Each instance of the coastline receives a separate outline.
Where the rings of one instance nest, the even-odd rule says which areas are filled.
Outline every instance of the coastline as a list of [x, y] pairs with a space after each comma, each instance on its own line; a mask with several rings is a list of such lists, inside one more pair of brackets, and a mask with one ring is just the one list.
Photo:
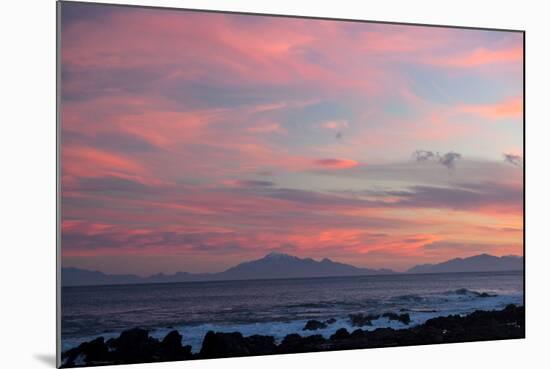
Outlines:
[[[239, 332], [226, 333], [210, 331], [204, 336], [200, 352], [192, 353], [191, 346], [186, 345], [181, 333], [176, 330], [171, 331], [162, 339], [157, 339], [150, 336], [148, 330], [137, 328], [124, 331], [117, 337], [106, 340], [101, 336], [62, 353], [62, 367], [74, 367], [202, 359], [327, 351], [418, 345], [525, 338], [525, 307], [510, 304], [501, 310], [477, 310], [464, 316], [451, 315], [432, 318], [421, 324], [403, 329], [379, 328], [369, 331], [359, 327], [351, 332], [344, 328], [338, 330], [328, 338], [316, 334], [305, 336], [295, 333], [289, 334], [278, 344], [273, 336], [258, 335], [244, 336]], [[364, 316], [359, 320], [368, 325], [369, 317]], [[311, 320], [310, 328], [314, 328], [319, 322]], [[397, 319], [406, 319], [404, 315], [399, 315]]]

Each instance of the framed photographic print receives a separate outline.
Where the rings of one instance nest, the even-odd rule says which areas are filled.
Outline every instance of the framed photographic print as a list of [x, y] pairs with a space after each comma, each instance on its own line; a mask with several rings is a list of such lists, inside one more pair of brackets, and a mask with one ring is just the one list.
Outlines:
[[57, 3], [58, 24], [58, 366], [69, 367], [203, 359], [525, 338], [524, 247], [524, 31], [197, 10], [61, 1]]

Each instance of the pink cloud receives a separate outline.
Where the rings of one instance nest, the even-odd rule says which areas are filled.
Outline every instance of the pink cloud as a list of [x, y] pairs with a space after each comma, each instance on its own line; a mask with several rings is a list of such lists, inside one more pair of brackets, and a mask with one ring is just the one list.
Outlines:
[[494, 104], [476, 105], [465, 105], [459, 106], [457, 110], [463, 112], [475, 114], [486, 118], [493, 119], [514, 118], [518, 118], [522, 117], [523, 111], [523, 97], [515, 97]]
[[284, 134], [288, 133], [287, 130], [277, 123], [269, 123], [267, 124], [259, 125], [252, 127], [248, 128], [248, 132], [259, 133], [267, 134], [272, 133], [280, 133]]
[[105, 176], [116, 176], [132, 178], [139, 180], [144, 173], [144, 168], [139, 162], [127, 157], [88, 147], [78, 147], [64, 146], [61, 151], [62, 153], [62, 168], [64, 173], [74, 176], [84, 177]]
[[[62, 136], [63, 234], [69, 236], [64, 244], [63, 255], [164, 255], [201, 260], [229, 255], [245, 258], [265, 253], [266, 249], [283, 249], [302, 256], [332, 256], [360, 263], [374, 262], [388, 267], [391, 255], [408, 261], [422, 257], [420, 246], [466, 233], [492, 242], [502, 235], [496, 230], [473, 232], [463, 221], [450, 224], [443, 217], [416, 216], [440, 204], [397, 204], [403, 199], [397, 195], [381, 197], [373, 202], [331, 192], [333, 183], [342, 188], [364, 164], [360, 158], [371, 157], [370, 152], [401, 152], [405, 146], [427, 139], [442, 144], [472, 134], [465, 125], [450, 125], [455, 114], [468, 113], [491, 119], [520, 116], [522, 109], [520, 98], [492, 105], [438, 105], [415, 96], [402, 66], [429, 62], [449, 67], [444, 73], [455, 73], [454, 68], [521, 63], [517, 49], [471, 48], [471, 41], [456, 30], [431, 28], [318, 21], [315, 25], [304, 19], [261, 18], [248, 22], [239, 16], [146, 10], [141, 9], [104, 18], [100, 26], [95, 20], [76, 20], [64, 31], [62, 55], [63, 72]], [[448, 210], [449, 215], [486, 217], [513, 229], [521, 225], [520, 207], [495, 201], [460, 211]], [[386, 118], [386, 105], [396, 99], [412, 110], [411, 116]], [[306, 175], [333, 175], [326, 188], [317, 179], [302, 180]], [[350, 133], [337, 141], [329, 131], [349, 129]], [[291, 187], [296, 181], [312, 185], [311, 191]], [[457, 57], [448, 57], [449, 49], [459, 51]], [[270, 173], [269, 182], [258, 173]], [[415, 219], [408, 219], [402, 214], [415, 214]], [[321, 142], [334, 139], [326, 146]]]
[[345, 169], [354, 167], [360, 164], [357, 161], [349, 159], [335, 159], [331, 158], [329, 159], [323, 159], [315, 160], [314, 163], [316, 165], [331, 169]]
[[440, 58], [437, 57], [430, 60], [431, 63], [451, 67], [465, 68], [496, 64], [509, 63], [518, 63], [523, 61], [523, 47], [515, 47], [504, 49], [497, 49], [497, 50], [480, 47], [468, 53], [460, 55], [456, 55]]
[[349, 126], [348, 122], [344, 120], [330, 120], [332, 121], [327, 121], [322, 124], [322, 128], [323, 127], [330, 130], [340, 130], [346, 128], [350, 127]]

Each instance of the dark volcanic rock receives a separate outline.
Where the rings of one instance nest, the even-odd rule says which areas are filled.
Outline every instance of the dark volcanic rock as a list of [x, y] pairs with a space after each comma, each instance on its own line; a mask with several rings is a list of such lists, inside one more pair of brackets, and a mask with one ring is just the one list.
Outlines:
[[78, 346], [65, 352], [62, 357], [66, 362], [70, 366], [74, 366], [78, 363], [82, 361], [88, 363], [96, 363], [107, 362], [109, 359], [109, 353], [103, 337], [99, 337], [89, 342], [85, 342]]
[[65, 352], [62, 356], [64, 362], [62, 366], [67, 367], [98, 365], [166, 361], [175, 360], [185, 360], [192, 359], [191, 346], [181, 346], [182, 337], [177, 331], [173, 331], [167, 334], [161, 342], [149, 336], [148, 331], [140, 328], [136, 328], [121, 332], [120, 337], [110, 339], [106, 342], [100, 337], [92, 341], [83, 343], [77, 347]]
[[407, 325], [411, 322], [410, 317], [408, 313], [400, 314], [395, 313], [391, 312], [386, 312], [388, 313], [385, 313], [381, 316], [388, 318], [389, 320], [393, 320], [402, 322], [402, 323]]
[[348, 339], [350, 335], [348, 331], [344, 328], [339, 328], [334, 334], [330, 336], [330, 340], [333, 341], [339, 340]]
[[163, 348], [170, 349], [176, 348], [181, 346], [182, 339], [182, 335], [176, 330], [173, 330], [167, 334], [162, 341], [161, 344]]
[[335, 318], [331, 318], [327, 320], [324, 322], [328, 325], [334, 324], [337, 320]]
[[297, 345], [301, 342], [302, 338], [299, 334], [294, 334], [296, 333], [292, 334], [289, 334], [286, 336], [285, 337], [281, 343], [280, 346], [284, 346], [291, 347]]
[[160, 346], [160, 342], [156, 339], [149, 337], [149, 331], [139, 328], [135, 328], [122, 332], [118, 339], [111, 339], [106, 343], [112, 351], [113, 358], [117, 362], [130, 363], [134, 363], [152, 361], [157, 361], [157, 355], [154, 355]]
[[380, 328], [373, 331], [358, 329], [348, 335], [346, 331], [339, 331], [330, 337], [331, 349], [343, 349], [364, 348], [441, 343], [464, 342], [486, 340], [520, 338], [525, 336], [524, 308], [511, 305], [500, 311], [477, 311], [465, 316], [453, 315], [431, 319], [420, 325], [411, 328], [403, 329]]
[[[161, 342], [149, 336], [148, 331], [137, 328], [122, 332], [120, 337], [106, 341], [101, 337], [82, 344], [63, 353], [64, 367], [114, 364], [224, 357], [308, 352], [332, 350], [460, 342], [487, 340], [521, 338], [525, 337], [525, 309], [509, 304], [505, 309], [498, 311], [477, 311], [465, 316], [453, 315], [431, 319], [420, 325], [404, 329], [381, 328], [370, 331], [357, 329], [351, 333], [342, 328], [335, 332], [327, 341], [321, 334], [303, 337], [298, 334], [288, 334], [278, 346], [273, 337], [257, 335], [245, 337], [239, 332], [229, 333], [209, 332], [205, 335], [200, 354], [192, 354], [190, 346], [182, 346], [182, 336], [176, 331], [171, 331]], [[376, 319], [378, 316], [358, 314], [357, 321], [363, 323]], [[401, 321], [406, 321], [402, 314], [383, 314], [389, 318], [397, 318]]]
[[351, 322], [353, 326], [363, 327], [364, 326], [372, 326], [372, 320], [377, 320], [380, 316], [378, 315], [357, 313], [359, 314], [350, 314], [349, 317]]
[[222, 333], [209, 331], [204, 338], [200, 354], [200, 358], [216, 358], [236, 356], [264, 355], [274, 353], [276, 349], [274, 338], [270, 336], [255, 335], [248, 337], [243, 337], [241, 333], [237, 332], [229, 333]]
[[309, 320], [306, 324], [303, 330], [313, 330], [322, 329], [327, 327], [327, 324], [319, 321], [317, 320]]
[[185, 360], [192, 358], [191, 350], [191, 346], [182, 346], [182, 335], [178, 331], [174, 330], [165, 336], [160, 345], [158, 352], [158, 357], [159, 361]]
[[361, 329], [356, 329], [350, 334], [350, 338], [354, 339], [355, 340], [360, 340], [365, 338], [367, 333], [367, 332]]
[[205, 335], [202, 345], [200, 356], [204, 358], [216, 358], [232, 356], [242, 356], [250, 354], [245, 342], [244, 338], [241, 333], [237, 332], [229, 333], [222, 333], [210, 331]]
[[327, 340], [323, 336], [319, 335], [315, 335], [303, 337], [297, 334], [290, 334], [286, 336], [278, 347], [278, 353], [294, 353], [307, 352], [327, 350], [329, 346], [327, 344]]
[[478, 293], [478, 295], [476, 296], [484, 298], [487, 297], [495, 297], [498, 295], [494, 294], [490, 294], [486, 292], [481, 292], [483, 293]]
[[468, 315], [463, 317], [456, 315], [434, 318], [426, 321], [423, 327], [436, 329], [445, 331], [445, 342], [458, 342], [464, 340], [462, 337], [466, 336], [465, 340], [474, 341], [492, 339], [519, 338], [524, 337], [525, 317], [524, 308], [513, 305], [508, 305], [505, 309], [498, 311], [476, 311]]
[[270, 336], [256, 335], [252, 335], [254, 336], [246, 337], [245, 339], [250, 351], [254, 355], [262, 355], [271, 354], [275, 352], [277, 348], [274, 337]]

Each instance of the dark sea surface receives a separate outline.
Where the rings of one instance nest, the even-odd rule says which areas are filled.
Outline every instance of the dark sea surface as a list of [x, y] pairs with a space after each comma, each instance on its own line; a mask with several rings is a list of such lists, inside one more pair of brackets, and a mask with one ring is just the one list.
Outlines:
[[[183, 336], [183, 343], [192, 345], [194, 351], [199, 351], [205, 333], [210, 330], [227, 332], [238, 331], [245, 335], [260, 334], [275, 336], [279, 340], [289, 333], [330, 335], [342, 327], [353, 331], [347, 315], [353, 313], [408, 312], [411, 317], [411, 325], [422, 323], [432, 317], [453, 314], [465, 314], [479, 309], [484, 310], [500, 309], [511, 303], [523, 305], [523, 272], [486, 272], [482, 273], [406, 274], [352, 277], [207, 282], [160, 284], [66, 287], [62, 288], [62, 345], [64, 350], [98, 336], [115, 337], [123, 330], [135, 327], [151, 329], [151, 335], [160, 338], [173, 329], [178, 329]], [[326, 320], [336, 318], [337, 322], [317, 331], [301, 331], [308, 319]], [[363, 329], [383, 327], [406, 328], [402, 323], [381, 318], [372, 322], [374, 326]]]

